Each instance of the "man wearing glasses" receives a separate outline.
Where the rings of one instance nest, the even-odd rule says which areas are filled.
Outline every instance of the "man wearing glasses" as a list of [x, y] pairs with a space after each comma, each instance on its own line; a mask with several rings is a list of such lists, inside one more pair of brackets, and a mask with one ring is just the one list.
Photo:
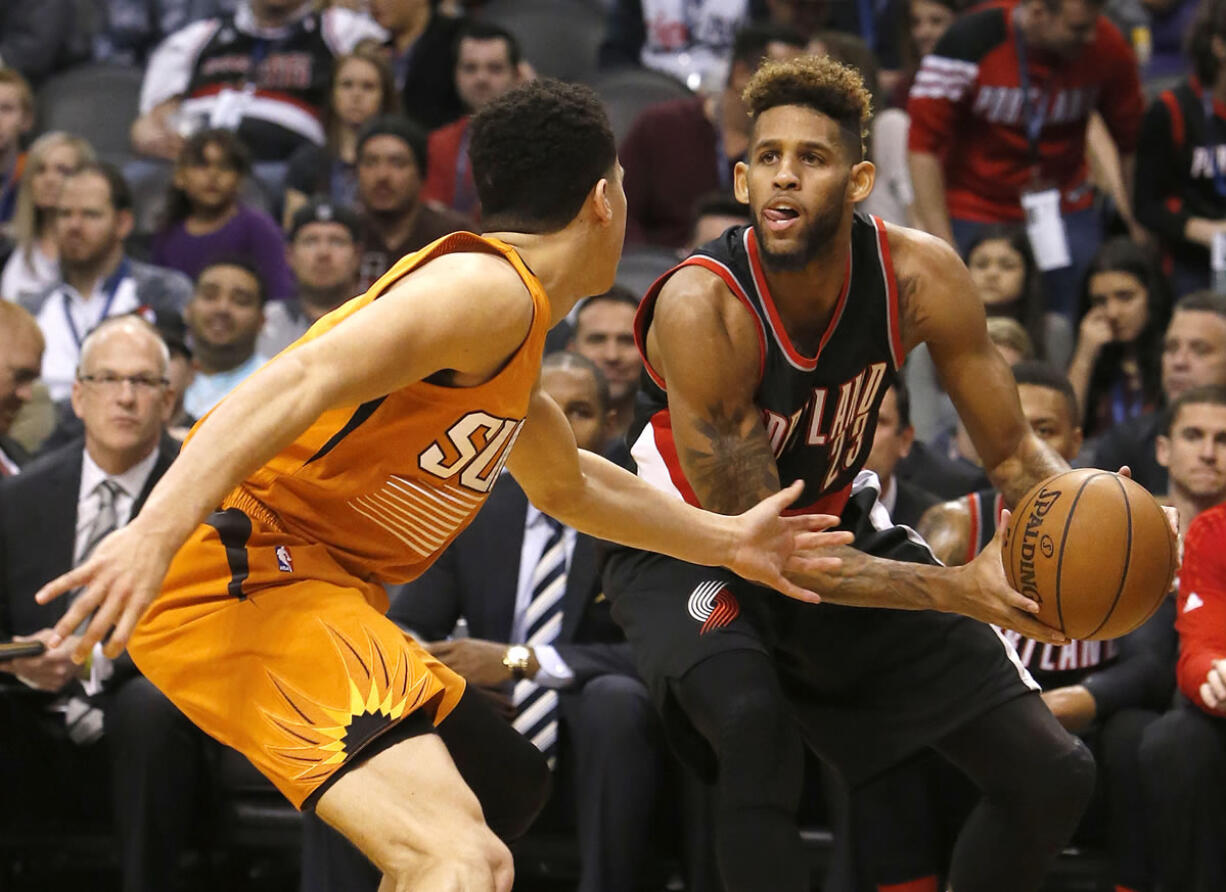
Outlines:
[[[176, 866], [194, 816], [188, 807], [200, 773], [204, 736], [123, 657], [111, 664], [98, 649], [82, 668], [69, 659], [74, 637], [38, 656], [0, 662], [0, 786], [8, 802], [21, 803], [21, 821], [93, 819], [102, 823], [111, 812], [118, 831], [125, 890], [174, 889]], [[0, 639], [47, 641], [66, 604], [36, 605], [32, 595], [42, 584], [83, 561], [104, 534], [129, 522], [177, 453], [178, 444], [163, 434], [175, 398], [167, 381], [168, 351], [157, 330], [136, 315], [109, 318], [83, 339], [81, 358], [71, 390], [71, 406], [84, 425], [84, 437], [39, 458], [19, 475], [0, 481]]]

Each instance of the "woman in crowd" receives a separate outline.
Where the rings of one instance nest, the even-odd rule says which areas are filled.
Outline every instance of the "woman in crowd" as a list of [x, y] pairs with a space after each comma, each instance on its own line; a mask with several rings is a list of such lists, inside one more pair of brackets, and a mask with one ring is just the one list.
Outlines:
[[314, 195], [327, 195], [335, 205], [352, 207], [356, 201], [356, 146], [358, 133], [365, 123], [377, 116], [394, 113], [399, 107], [400, 100], [395, 87], [391, 67], [383, 51], [375, 46], [361, 45], [352, 52], [338, 57], [333, 70], [333, 87], [325, 121], [328, 140], [326, 147], [304, 146], [290, 157], [283, 208], [283, 224], [287, 230], [294, 215]]
[[17, 206], [12, 225], [15, 246], [0, 276], [0, 295], [9, 300], [28, 303], [59, 279], [58, 254], [54, 232], [55, 208], [64, 179], [84, 163], [95, 159], [94, 151], [87, 141], [64, 132], [54, 131], [39, 137], [30, 147], [17, 198]]
[[[1073, 350], [1073, 335], [1069, 323], [1059, 314], [1046, 311], [1041, 276], [1034, 261], [1025, 232], [1018, 227], [1002, 225], [988, 228], [973, 242], [966, 258], [969, 271], [989, 318], [1013, 319], [1025, 329], [1035, 357], [1046, 361], [1061, 371], [1066, 368]], [[918, 437], [930, 442], [944, 432], [952, 430], [956, 422], [956, 411], [940, 384], [926, 346], [920, 345], [907, 361], [906, 374], [912, 401], [912, 418]]]
[[1078, 341], [1067, 373], [1084, 413], [1083, 433], [1090, 438], [1130, 418], [1156, 408], [1161, 402], [1161, 344], [1170, 312], [1170, 301], [1165, 279], [1149, 253], [1124, 236], [1105, 241], [1089, 267], [1082, 290]]
[[178, 159], [169, 191], [164, 223], [154, 238], [151, 259], [157, 265], [181, 271], [194, 280], [201, 270], [221, 256], [247, 257], [261, 274], [269, 299], [282, 299], [292, 296], [295, 282], [287, 263], [285, 241], [277, 224], [266, 212], [246, 205], [240, 200], [239, 193], [243, 178], [251, 171], [248, 153], [236, 135], [228, 130], [212, 129], [198, 132], [188, 139]]

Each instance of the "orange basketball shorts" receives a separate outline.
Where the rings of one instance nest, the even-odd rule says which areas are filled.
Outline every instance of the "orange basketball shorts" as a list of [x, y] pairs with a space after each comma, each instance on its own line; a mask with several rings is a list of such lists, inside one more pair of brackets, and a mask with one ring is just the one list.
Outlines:
[[453, 708], [465, 689], [463, 679], [433, 658], [386, 617], [387, 595], [379, 584], [361, 580], [340, 566], [323, 546], [301, 540], [278, 529], [270, 514], [231, 507], [210, 516], [175, 556], [160, 594], [138, 625], [127, 648], [139, 669], [203, 731], [243, 753], [298, 808], [364, 749], [418, 710], [437, 725]]

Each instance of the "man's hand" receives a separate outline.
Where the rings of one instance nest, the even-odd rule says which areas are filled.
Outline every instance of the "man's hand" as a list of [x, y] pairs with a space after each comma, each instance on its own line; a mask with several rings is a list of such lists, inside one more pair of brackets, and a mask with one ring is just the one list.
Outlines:
[[184, 144], [184, 140], [170, 125], [168, 120], [169, 112], [161, 113], [157, 111], [138, 117], [131, 127], [130, 136], [134, 149], [140, 154], [172, 161], [176, 160]]
[[45, 585], [34, 597], [38, 603], [45, 604], [74, 589], [84, 587], [55, 627], [48, 641], [48, 648], [58, 649], [88, 617], [93, 617], [82, 637], [72, 639], [71, 658], [79, 664], [84, 662], [95, 644], [111, 633], [103, 653], [112, 660], [122, 652], [135, 626], [158, 593], [175, 551], [153, 532], [141, 528], [138, 516], [133, 522], [105, 538], [85, 563]]
[[803, 481], [796, 481], [790, 486], [758, 503], [755, 507], [732, 519], [736, 526], [736, 539], [728, 568], [743, 578], [777, 590], [789, 597], [818, 604], [821, 596], [792, 582], [784, 574], [800, 576], [837, 570], [841, 564], [841, 558], [822, 553], [823, 549], [851, 544], [855, 537], [848, 531], [821, 532], [839, 524], [839, 517], [818, 514], [787, 517], [780, 515], [803, 492]]
[[1214, 660], [1213, 666], [1207, 674], [1206, 681], [1201, 684], [1199, 691], [1202, 701], [1207, 708], [1217, 713], [1226, 715], [1226, 660]]
[[1005, 574], [1001, 553], [1003, 538], [1010, 519], [1010, 512], [1004, 510], [996, 533], [991, 543], [971, 562], [963, 567], [951, 569], [952, 582], [937, 609], [958, 613], [991, 624], [1013, 629], [1032, 639], [1054, 644], [1065, 644], [1070, 640], [1063, 633], [1040, 622], [1031, 616], [1039, 610], [1038, 604], [1010, 587]]
[[14, 635], [13, 641], [42, 641], [48, 648], [38, 656], [18, 658], [0, 662], [0, 671], [12, 673], [27, 685], [41, 691], [57, 693], [80, 675], [80, 668], [71, 660], [71, 654], [79, 639], [72, 635], [54, 648], [51, 643], [55, 633], [48, 627], [28, 636]]
[[[508, 646], [504, 643], [472, 638], [431, 642], [425, 645], [430, 653], [464, 678], [471, 684], [482, 687], [491, 687], [500, 685], [512, 679], [512, 673], [502, 662]], [[530, 661], [526, 677], [533, 678], [539, 667], [534, 655]]]
[[1080, 685], [1074, 685], [1043, 692], [1041, 697], [1062, 726], [1071, 733], [1079, 733], [1089, 728], [1096, 716], [1096, 701], [1088, 689]]

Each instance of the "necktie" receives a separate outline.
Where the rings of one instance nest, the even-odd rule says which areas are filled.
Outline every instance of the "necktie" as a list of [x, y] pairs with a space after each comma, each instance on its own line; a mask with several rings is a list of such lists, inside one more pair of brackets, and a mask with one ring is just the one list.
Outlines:
[[[546, 515], [545, 520], [550, 525], [550, 533], [532, 576], [532, 592], [525, 616], [525, 644], [530, 647], [551, 644], [556, 638], [562, 626], [562, 603], [566, 585], [566, 558], [563, 525]], [[556, 763], [558, 695], [556, 691], [525, 679], [515, 683], [512, 698], [517, 713], [512, 725], [527, 738], [546, 756], [551, 768]]]
[[123, 490], [114, 480], [106, 479], [101, 482], [96, 489], [99, 501], [99, 508], [88, 530], [76, 562], [78, 566], [85, 561], [103, 538], [118, 527], [117, 496]]

